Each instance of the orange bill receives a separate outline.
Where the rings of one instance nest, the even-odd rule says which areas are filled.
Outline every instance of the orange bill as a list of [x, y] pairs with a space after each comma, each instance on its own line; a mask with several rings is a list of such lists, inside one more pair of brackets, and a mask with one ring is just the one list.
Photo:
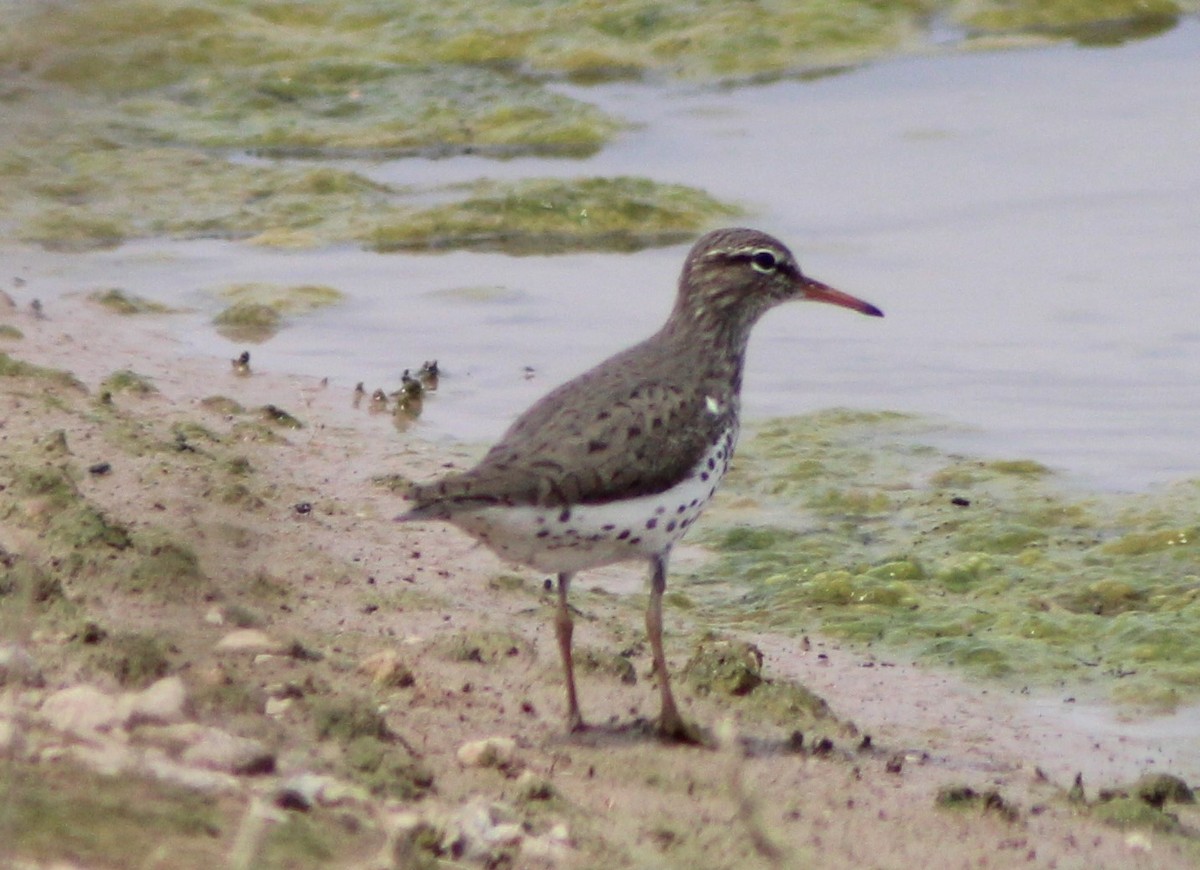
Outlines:
[[865, 301], [846, 293], [842, 292], [820, 282], [806, 277], [803, 292], [804, 298], [848, 308], [869, 316], [882, 317], [883, 313], [879, 308]]

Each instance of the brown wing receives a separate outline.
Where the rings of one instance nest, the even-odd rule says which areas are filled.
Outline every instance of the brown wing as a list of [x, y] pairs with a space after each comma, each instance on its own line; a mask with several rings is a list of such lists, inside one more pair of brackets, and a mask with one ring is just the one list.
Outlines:
[[734, 409], [724, 403], [716, 414], [709, 409], [705, 392], [685, 394], [671, 379], [644, 377], [641, 371], [662, 370], [647, 357], [647, 348], [639, 345], [556, 389], [526, 411], [476, 467], [425, 486], [415, 487], [408, 495], [415, 505], [406, 518], [431, 518], [492, 504], [557, 506], [574, 503], [603, 503], [618, 496], [641, 495], [663, 491], [687, 473], [730, 423]]

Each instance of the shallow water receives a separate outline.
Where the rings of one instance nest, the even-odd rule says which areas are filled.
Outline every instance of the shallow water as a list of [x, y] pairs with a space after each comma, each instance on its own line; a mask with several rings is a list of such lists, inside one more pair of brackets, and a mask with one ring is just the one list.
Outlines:
[[[768, 315], [752, 342], [744, 408], [751, 417], [804, 412], [832, 405], [917, 411], [946, 420], [939, 444], [981, 454], [1036, 458], [1096, 488], [1126, 489], [1200, 474], [1194, 444], [1200, 425], [1200, 302], [1195, 289], [1200, 210], [1199, 22], [1189, 20], [1159, 38], [1106, 49], [1063, 47], [895, 60], [824, 78], [729, 88], [620, 84], [565, 89], [638, 125], [591, 160], [406, 160], [354, 168], [389, 182], [433, 183], [489, 176], [635, 174], [692, 184], [747, 207], [746, 223], [769, 229], [792, 243], [808, 273], [882, 306], [888, 317], [878, 322], [826, 307], [790, 306]], [[620, 254], [516, 258], [495, 254], [384, 255], [349, 249], [288, 253], [222, 242], [134, 243], [111, 252], [72, 256], [23, 251], [6, 259], [11, 273], [27, 281], [14, 295], [52, 300], [56, 294], [113, 286], [197, 310], [173, 321], [187, 350], [232, 356], [242, 349], [218, 337], [207, 322], [222, 305], [211, 290], [232, 282], [324, 283], [348, 294], [345, 304], [302, 318], [253, 352], [257, 368], [328, 376], [335, 385], [396, 388], [401, 370], [437, 357], [448, 375], [417, 428], [426, 435], [486, 441], [541, 392], [655, 329], [667, 312], [684, 247]]]

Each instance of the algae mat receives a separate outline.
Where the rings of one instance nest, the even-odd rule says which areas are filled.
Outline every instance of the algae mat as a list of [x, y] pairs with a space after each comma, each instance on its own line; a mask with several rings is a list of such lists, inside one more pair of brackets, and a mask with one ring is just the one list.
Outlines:
[[1200, 698], [1200, 650], [1193, 640], [1200, 631], [1200, 479], [1132, 495], [1077, 493], [1042, 464], [1023, 459], [988, 461], [945, 454], [921, 441], [939, 429], [934, 422], [900, 414], [833, 411], [760, 425], [741, 448], [722, 495], [708, 518], [705, 542], [721, 554], [687, 591], [710, 610], [710, 618], [724, 625], [798, 632], [818, 629], [861, 642], [907, 651], [926, 661], [1029, 686], [1063, 686], [1145, 709], [1168, 710]]
[[412, 4], [364, 0], [342, 3], [187, 0], [106, 0], [83, 4], [7, 4], [0, 7], [0, 100], [7, 123], [0, 130], [0, 232], [56, 250], [93, 250], [140, 238], [230, 238], [283, 247], [319, 247], [348, 242], [381, 250], [480, 247], [524, 253], [561, 250], [628, 250], [684, 240], [738, 211], [696, 189], [641, 179], [532, 180], [432, 191], [450, 203], [425, 208], [422, 190], [375, 184], [352, 170], [317, 161], [454, 155], [588, 157], [619, 135], [627, 122], [553, 88], [555, 81], [595, 82], [625, 77], [740, 83], [780, 76], [822, 74], [895, 53], [1072, 39], [1093, 45], [1143, 37], [1169, 29], [1188, 8], [1172, 1], [1032, 4], [935, 3], [927, 0], [827, 2], [775, 5], [637, 2], [600, 5], [575, 0], [533, 4], [518, 2]]

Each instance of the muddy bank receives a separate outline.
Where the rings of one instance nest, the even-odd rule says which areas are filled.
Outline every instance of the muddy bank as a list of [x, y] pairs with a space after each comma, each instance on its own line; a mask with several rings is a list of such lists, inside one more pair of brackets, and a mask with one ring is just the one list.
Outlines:
[[[397, 431], [391, 418], [318, 381], [243, 371], [232, 360], [183, 357], [151, 314], [124, 318], [85, 299], [64, 299], [49, 310], [7, 309], [3, 372], [3, 693], [3, 840], [11, 856], [32, 866], [211, 865], [214, 861], [253, 866], [663, 866], [894, 866], [939, 862], [1076, 866], [1195, 866], [1197, 817], [1185, 798], [1191, 760], [1136, 734], [1097, 738], [1084, 727], [1060, 734], [1051, 760], [1021, 701], [1001, 684], [912, 665], [907, 655], [766, 626], [716, 626], [701, 594], [725, 557], [693, 546], [679, 559], [668, 607], [668, 653], [686, 715], [711, 732], [716, 749], [663, 746], [646, 729], [656, 695], [642, 628], [642, 577], [634, 565], [582, 577], [576, 596], [582, 703], [596, 730], [577, 739], [563, 737], [561, 683], [544, 578], [506, 566], [449, 529], [395, 527], [396, 483], [469, 461], [473, 449], [438, 447]], [[722, 511], [754, 510], [734, 488]], [[749, 472], [769, 439], [746, 444]], [[1143, 772], [1175, 773], [1181, 778], [1137, 781]], [[745, 522], [746, 534], [773, 527], [759, 518]], [[704, 520], [716, 535], [722, 514]]]

